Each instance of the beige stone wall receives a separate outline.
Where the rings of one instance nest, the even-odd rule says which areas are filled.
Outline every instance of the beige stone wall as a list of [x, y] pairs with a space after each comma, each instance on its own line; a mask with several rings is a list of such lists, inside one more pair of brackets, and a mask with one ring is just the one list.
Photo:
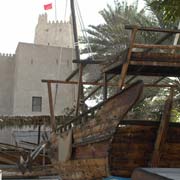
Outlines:
[[14, 68], [14, 63], [15, 63], [14, 59], [14, 55], [10, 55], [0, 54], [0, 114], [3, 115], [12, 115], [13, 101], [13, 86]]
[[71, 22], [60, 22], [56, 21], [56, 22], [53, 21], [51, 22], [47, 20], [47, 14], [45, 14], [39, 16], [38, 23], [35, 30], [35, 34], [34, 43], [37, 44], [53, 46], [64, 47], [69, 48], [73, 48], [73, 37], [72, 26]]
[[[57, 79], [64, 80], [72, 71], [72, 59], [74, 54], [74, 50], [69, 48], [64, 48], [48, 46], [39, 45], [24, 43], [19, 43], [16, 52], [15, 60], [16, 62], [15, 67], [14, 90], [14, 96], [13, 115], [49, 115], [49, 107], [47, 87], [46, 83], [41, 82], [42, 79]], [[58, 115], [62, 114], [65, 107], [71, 107], [75, 100], [75, 93], [74, 86], [69, 86], [59, 85], [56, 94], [56, 87], [55, 83], [52, 88], [54, 100], [57, 93], [56, 98], [55, 113]], [[42, 96], [42, 112], [32, 112], [32, 96]]]

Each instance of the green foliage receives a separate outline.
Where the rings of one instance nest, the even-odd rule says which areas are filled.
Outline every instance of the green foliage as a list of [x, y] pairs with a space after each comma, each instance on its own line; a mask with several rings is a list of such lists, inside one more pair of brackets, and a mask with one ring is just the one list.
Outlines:
[[[115, 1], [114, 3], [114, 7], [107, 5], [107, 8], [104, 8], [100, 13], [105, 22], [104, 24], [100, 24], [96, 26], [92, 25], [91, 24], [87, 30], [86, 30], [89, 36], [89, 40], [92, 51], [95, 55], [96, 58], [103, 58], [109, 56], [118, 55], [126, 49], [129, 41], [129, 31], [125, 30], [125, 25], [130, 24], [142, 26], [156, 26], [158, 25], [157, 20], [154, 16], [146, 15], [146, 13], [144, 10], [138, 11], [137, 4], [138, 2], [132, 5], [128, 5], [126, 1], [121, 2], [119, 1]], [[151, 34], [148, 35], [142, 32], [142, 36], [137, 36], [137, 39], [141, 39], [142, 42], [150, 41], [154, 40]], [[87, 53], [87, 48], [84, 48], [81, 53]], [[81, 39], [81, 43], [84, 43], [86, 46], [86, 42]]]
[[148, 4], [157, 11], [162, 12], [163, 16], [163, 20], [167, 22], [170, 22], [171, 23], [176, 21], [180, 19], [180, 10], [179, 12], [180, 6], [180, 1], [178, 0], [148, 0]]
[[[107, 7], [100, 12], [100, 13], [104, 20], [104, 24], [100, 24], [96, 26], [92, 25], [86, 30], [89, 36], [89, 40], [92, 51], [96, 58], [104, 58], [118, 55], [127, 49], [129, 41], [129, 31], [125, 30], [125, 25], [129, 24], [133, 25], [137, 25], [145, 27], [155, 27], [153, 26], [164, 28], [174, 28], [178, 23], [174, 23], [174, 19], [167, 20], [166, 14], [166, 10], [160, 7], [158, 3], [162, 1], [158, 0], [145, 0], [149, 6], [148, 13], [145, 9], [138, 11], [137, 5], [138, 1], [132, 5], [128, 5], [126, 1], [120, 1], [116, 0], [114, 3], [114, 7], [107, 5]], [[144, 91], [144, 95], [141, 101], [137, 106], [132, 109], [131, 113], [132, 117], [136, 119], [153, 120], [160, 120], [164, 107], [165, 100], [168, 98], [169, 90], [160, 88], [162, 89], [149, 89]], [[157, 39], [161, 35], [142, 32], [141, 34], [137, 34], [137, 38], [136, 41], [143, 43], [154, 43]], [[175, 103], [173, 107], [171, 121], [175, 122], [180, 121], [180, 110], [179, 103]], [[180, 79], [175, 79], [177, 80], [166, 78], [163, 84], [176, 83], [180, 86]], [[116, 89], [109, 89], [109, 94], [113, 95]], [[175, 102], [178, 98], [179, 91], [175, 91]], [[87, 48], [85, 47], [82, 51], [82, 53], [87, 53]], [[88, 86], [87, 92], [93, 89], [91, 86]], [[101, 98], [100, 93], [97, 94], [98, 100]], [[165, 43], [169, 43], [170, 40], [171, 40], [171, 44], [173, 39], [169, 39]], [[86, 42], [82, 40], [81, 41], [86, 47]], [[113, 80], [117, 82], [116, 78]]]
[[172, 109], [171, 114], [171, 121], [174, 122], [180, 122], [180, 113], [179, 109], [175, 108], [176, 109]]
[[141, 99], [138, 104], [134, 107], [133, 108], [130, 113], [131, 115], [131, 119], [145, 120], [158, 121], [160, 120], [164, 107], [164, 105], [169, 93], [169, 91], [168, 89], [152, 88], [145, 88]]

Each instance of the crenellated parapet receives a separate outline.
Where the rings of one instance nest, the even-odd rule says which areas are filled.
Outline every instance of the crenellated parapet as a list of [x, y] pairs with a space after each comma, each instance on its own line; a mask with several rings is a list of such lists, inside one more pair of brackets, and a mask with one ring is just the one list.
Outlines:
[[59, 21], [58, 20], [56, 21], [52, 20], [54, 21], [48, 21], [47, 24], [51, 24], [64, 25], [71, 24], [71, 22], [69, 21], [61, 21], [63, 20]]
[[41, 14], [43, 15], [39, 15], [39, 18], [38, 23], [36, 27], [35, 34], [34, 43], [36, 44], [40, 44], [53, 46], [73, 48], [73, 36], [72, 25], [72, 21], [70, 17], [69, 21], [56, 20], [58, 21], [51, 20], [53, 21], [48, 21], [48, 19], [47, 14]]
[[44, 14], [39, 15], [38, 22], [38, 24], [49, 24], [64, 25], [71, 24], [71, 20], [69, 21], [55, 20], [57, 21], [51, 20], [53, 21], [48, 21], [48, 18], [46, 13]]
[[47, 13], [43, 14], [40, 14], [38, 20], [38, 24], [41, 23], [47, 23]]
[[0, 57], [4, 57], [11, 58], [12, 56], [12, 59], [15, 55], [16, 54], [4, 53], [0, 53]]

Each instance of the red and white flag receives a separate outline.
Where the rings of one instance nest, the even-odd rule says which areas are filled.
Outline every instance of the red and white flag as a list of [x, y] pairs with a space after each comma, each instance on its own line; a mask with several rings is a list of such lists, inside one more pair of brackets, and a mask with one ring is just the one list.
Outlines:
[[47, 10], [52, 9], [52, 3], [48, 3], [50, 4], [45, 4], [44, 6], [44, 10]]

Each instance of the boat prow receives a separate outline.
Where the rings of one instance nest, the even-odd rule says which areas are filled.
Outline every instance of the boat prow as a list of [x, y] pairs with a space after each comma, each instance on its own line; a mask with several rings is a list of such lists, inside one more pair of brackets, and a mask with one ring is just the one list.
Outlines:
[[[59, 157], [59, 161], [56, 160], [54, 164], [63, 179], [67, 179], [71, 180], [76, 179], [76, 180], [87, 179], [97, 179], [105, 177], [109, 174], [109, 168], [108, 154], [113, 136], [115, 133], [119, 123], [138, 100], [142, 92], [143, 88], [143, 81], [139, 81], [124, 89], [112, 97], [108, 99], [99, 106], [97, 106], [98, 108], [96, 115], [92, 118], [89, 118], [84, 122], [76, 120], [70, 122], [71, 125], [67, 124], [63, 127], [64, 131], [60, 135], [60, 139], [58, 147]], [[72, 139], [68, 137], [70, 133], [68, 132], [72, 132]], [[66, 158], [62, 157], [64, 154]], [[62, 151], [67, 153], [63, 154]], [[71, 156], [67, 156], [70, 154], [71, 152]], [[67, 142], [64, 144], [65, 140]]]

